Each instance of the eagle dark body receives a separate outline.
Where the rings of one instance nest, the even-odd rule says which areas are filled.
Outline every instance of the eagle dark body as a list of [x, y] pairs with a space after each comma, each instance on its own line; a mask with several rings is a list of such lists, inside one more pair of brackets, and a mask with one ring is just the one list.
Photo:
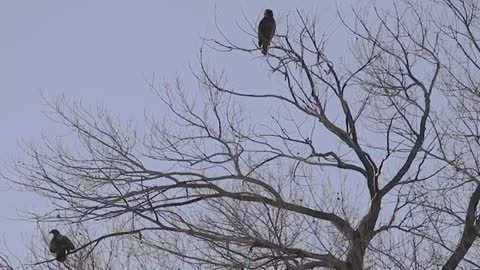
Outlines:
[[258, 44], [261, 49], [263, 54], [266, 55], [268, 51], [268, 47], [275, 33], [276, 28], [276, 24], [274, 19], [272, 10], [268, 9], [266, 9], [264, 14], [264, 18], [260, 21], [258, 28]]
[[67, 256], [70, 252], [71, 251], [75, 249], [75, 247], [69, 238], [65, 236], [60, 234], [58, 230], [54, 229], [49, 232], [53, 234], [53, 237], [49, 245], [49, 248], [50, 252], [55, 254], [55, 257], [57, 261], [61, 262], [65, 261]]

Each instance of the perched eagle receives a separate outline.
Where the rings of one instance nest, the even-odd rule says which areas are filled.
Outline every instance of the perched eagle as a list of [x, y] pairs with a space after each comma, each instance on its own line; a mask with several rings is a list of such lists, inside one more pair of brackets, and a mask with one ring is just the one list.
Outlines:
[[61, 235], [57, 229], [54, 229], [49, 232], [54, 235], [49, 245], [49, 249], [51, 253], [55, 253], [56, 257], [55, 257], [57, 261], [61, 262], [65, 261], [67, 256], [70, 252], [71, 251], [75, 249], [75, 247], [69, 238], [63, 235]]
[[264, 17], [260, 22], [258, 28], [258, 44], [261, 49], [263, 54], [266, 55], [268, 50], [268, 47], [275, 33], [276, 28], [276, 24], [274, 19], [272, 10], [268, 9], [266, 9], [264, 13]]

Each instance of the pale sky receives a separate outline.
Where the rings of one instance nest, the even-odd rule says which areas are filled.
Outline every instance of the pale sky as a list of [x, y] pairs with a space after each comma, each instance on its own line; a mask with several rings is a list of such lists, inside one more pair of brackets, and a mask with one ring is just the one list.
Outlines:
[[[216, 35], [213, 13], [217, 13], [217, 21], [225, 32], [245, 45], [253, 44], [254, 40], [247, 37], [236, 27], [236, 20], [245, 26], [244, 15], [254, 22], [262, 16], [265, 8], [272, 9], [277, 20], [277, 31], [281, 31], [288, 13], [294, 13], [296, 8], [311, 11], [316, 10], [321, 16], [320, 21], [332, 26], [327, 34], [334, 34], [339, 25], [336, 21], [336, 1], [324, 0], [282, 0], [218, 1], [207, 0], [143, 1], [93, 1], [14, 0], [0, 2], [0, 153], [1, 170], [20, 153], [19, 140], [39, 139], [43, 131], [49, 136], [57, 135], [58, 125], [52, 122], [42, 113], [46, 108], [42, 103], [40, 89], [48, 99], [63, 94], [67, 97], [80, 98], [88, 105], [94, 107], [100, 103], [126, 118], [141, 119], [146, 109], [152, 111], [160, 104], [149, 91], [144, 79], [154, 73], [161, 78], [173, 78], [178, 74], [188, 80], [193, 81], [189, 64], [195, 69], [198, 63], [198, 51], [205, 35]], [[0, 231], [13, 252], [19, 255], [26, 250], [35, 224], [17, 220], [21, 211], [42, 211], [42, 205], [32, 194], [13, 191], [0, 179]], [[255, 54], [236, 54], [234, 58], [214, 57], [212, 53], [209, 58], [218, 67], [226, 67], [232, 84], [240, 88], [247, 77], [249, 81], [258, 80], [259, 85], [267, 87], [269, 80], [266, 65], [258, 60], [260, 53]], [[332, 54], [341, 55], [345, 52], [340, 50]], [[338, 1], [345, 6], [351, 1]]]

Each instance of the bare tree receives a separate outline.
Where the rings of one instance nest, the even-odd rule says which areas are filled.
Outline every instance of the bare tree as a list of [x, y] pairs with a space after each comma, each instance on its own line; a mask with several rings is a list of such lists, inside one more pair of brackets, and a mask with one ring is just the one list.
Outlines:
[[[339, 15], [352, 44], [347, 60], [340, 61], [329, 56], [328, 49], [343, 41], [326, 39], [314, 15], [298, 11], [279, 27], [268, 56], [256, 59], [267, 64], [278, 89], [259, 91], [252, 83], [250, 92], [229, 85], [224, 72], [218, 72], [204, 58], [205, 53], [235, 52], [259, 54], [259, 49], [233, 41], [222, 31], [219, 39], [208, 39], [200, 52], [200, 68], [195, 75], [200, 90], [185, 89], [180, 78], [173, 82], [147, 81], [169, 112], [165, 117], [147, 116], [145, 128], [135, 128], [132, 122], [125, 124], [102, 108], [93, 113], [78, 103], [61, 98], [48, 104], [55, 120], [71, 131], [71, 135], [26, 145], [24, 161], [15, 162], [8, 179], [49, 199], [53, 206], [50, 212], [36, 215], [38, 220], [71, 226], [93, 223], [102, 229], [83, 241], [73, 253], [86, 257], [101, 243], [110, 239], [122, 239], [128, 249], [138, 251], [142, 264], [164, 269], [391, 269], [479, 268], [478, 257], [480, 250], [475, 244], [480, 228], [478, 205], [480, 198], [479, 174], [480, 106], [479, 75], [479, 8], [476, 1], [441, 1], [422, 3], [403, 2], [387, 11], [368, 6], [367, 12], [353, 11], [351, 16]], [[250, 23], [245, 35], [255, 37], [255, 25]], [[36, 256], [35, 261], [49, 265], [52, 261]], [[266, 103], [277, 109], [265, 110]]]
[[8, 255], [2, 253], [1, 255], [0, 253], [0, 269], [5, 270], [12, 270], [14, 269], [12, 265], [13, 264], [10, 260]]
[[449, 169], [442, 180], [434, 183], [435, 189], [435, 194], [439, 194], [439, 202], [432, 207], [432, 203], [428, 203], [423, 206], [438, 212], [444, 218], [443, 225], [438, 224], [435, 228], [442, 227], [433, 238], [439, 244], [448, 251], [447, 259], [442, 269], [455, 269], [463, 265], [468, 269], [480, 267], [478, 260], [480, 250], [473, 244], [479, 235], [480, 223], [479, 207], [480, 195], [479, 139], [480, 101], [479, 81], [480, 68], [478, 60], [480, 55], [480, 47], [478, 41], [480, 37], [480, 7], [478, 1], [459, 1], [445, 0], [441, 3], [446, 7], [444, 20], [437, 20], [437, 25], [446, 41], [442, 46], [443, 52], [443, 81], [440, 87], [448, 105], [435, 117], [442, 120], [435, 125], [435, 132], [438, 148], [434, 151], [429, 151], [430, 155], [442, 161]]

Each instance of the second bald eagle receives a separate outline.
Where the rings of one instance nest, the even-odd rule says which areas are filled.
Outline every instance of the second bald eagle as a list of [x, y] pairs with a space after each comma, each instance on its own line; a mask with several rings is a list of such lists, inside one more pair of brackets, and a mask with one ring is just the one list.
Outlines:
[[264, 13], [264, 17], [260, 22], [258, 28], [258, 44], [261, 49], [263, 54], [266, 55], [268, 50], [268, 47], [275, 33], [276, 28], [276, 24], [274, 19], [272, 10], [268, 9], [266, 9]]

